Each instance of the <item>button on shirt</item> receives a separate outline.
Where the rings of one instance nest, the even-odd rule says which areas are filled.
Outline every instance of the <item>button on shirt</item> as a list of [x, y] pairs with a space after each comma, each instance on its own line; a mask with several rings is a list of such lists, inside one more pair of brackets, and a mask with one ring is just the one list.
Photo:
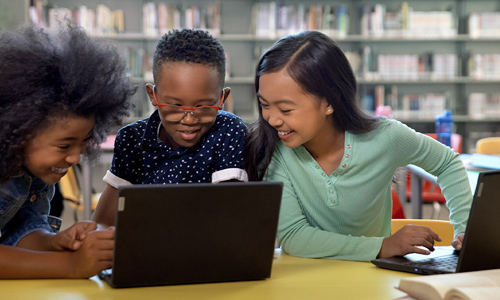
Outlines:
[[38, 178], [25, 174], [7, 181], [0, 184], [0, 226], [1, 230], [0, 243], [6, 245], [15, 246], [25, 236], [34, 231], [42, 229], [52, 231], [47, 219], [50, 208], [50, 201], [54, 194], [54, 186], [46, 184]]
[[171, 183], [189, 183], [216, 182], [234, 179], [242, 181], [248, 181], [247, 175], [243, 167], [243, 148], [247, 130], [246, 126], [240, 118], [233, 114], [220, 110], [213, 126], [193, 147], [180, 147], [174, 150], [168, 145], [159, 140], [158, 134], [161, 123], [157, 109], [149, 118], [132, 123], [120, 129], [115, 140], [114, 155], [111, 167], [104, 178], [107, 183], [116, 188], [121, 185], [136, 184]]

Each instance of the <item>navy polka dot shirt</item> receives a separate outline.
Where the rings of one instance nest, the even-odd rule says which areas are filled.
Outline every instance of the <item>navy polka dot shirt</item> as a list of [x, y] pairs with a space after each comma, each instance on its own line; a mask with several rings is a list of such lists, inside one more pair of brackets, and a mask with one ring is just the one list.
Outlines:
[[220, 110], [213, 126], [193, 147], [180, 147], [174, 150], [168, 145], [158, 139], [158, 129], [161, 123], [157, 109], [150, 117], [125, 126], [119, 130], [115, 141], [113, 161], [110, 169], [104, 178], [107, 183], [115, 187], [128, 184], [187, 183], [215, 182], [236, 179], [242, 181], [247, 181], [247, 175], [243, 168], [243, 148], [247, 130], [245, 123], [236, 115]]

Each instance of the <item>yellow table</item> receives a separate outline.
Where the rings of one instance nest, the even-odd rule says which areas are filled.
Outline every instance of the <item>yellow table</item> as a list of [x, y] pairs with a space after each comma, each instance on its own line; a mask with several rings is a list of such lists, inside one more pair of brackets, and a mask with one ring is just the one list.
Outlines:
[[387, 300], [405, 296], [405, 294], [395, 289], [401, 278], [418, 275], [380, 269], [368, 262], [339, 261], [322, 259], [313, 259], [292, 257], [282, 253], [278, 248], [275, 255], [271, 278], [265, 280], [221, 283], [119, 289], [112, 289], [97, 277], [93, 277], [89, 280], [0, 280], [0, 299], [75, 300], [97, 299], [108, 300], [117, 300], [138, 299], [142, 300], [161, 299], [253, 299], [259, 300], [272, 299], [350, 299], [357, 300], [368, 299], [372, 300], [381, 299]]

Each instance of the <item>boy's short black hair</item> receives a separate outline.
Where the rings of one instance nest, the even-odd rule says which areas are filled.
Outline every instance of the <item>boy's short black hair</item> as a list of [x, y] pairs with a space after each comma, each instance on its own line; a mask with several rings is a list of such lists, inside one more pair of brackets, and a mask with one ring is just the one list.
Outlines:
[[153, 58], [153, 74], [155, 82], [161, 75], [161, 67], [166, 62], [188, 62], [212, 66], [216, 68], [219, 74], [221, 88], [224, 84], [225, 76], [225, 52], [222, 44], [207, 31], [192, 29], [174, 29], [162, 36], [156, 47]]
[[132, 86], [126, 74], [126, 63], [117, 50], [116, 46], [107, 41], [87, 36], [83, 29], [70, 23], [61, 25], [61, 30], [56, 33], [49, 33], [32, 25], [24, 25], [14, 31], [0, 32], [0, 182], [21, 174], [24, 161], [24, 149], [27, 143], [41, 131], [49, 127], [59, 119], [75, 116], [95, 118], [95, 124], [88, 148], [88, 153], [95, 153], [99, 143], [105, 139], [112, 125], [119, 125], [123, 117], [128, 115], [131, 96], [136, 92], [136, 87]]

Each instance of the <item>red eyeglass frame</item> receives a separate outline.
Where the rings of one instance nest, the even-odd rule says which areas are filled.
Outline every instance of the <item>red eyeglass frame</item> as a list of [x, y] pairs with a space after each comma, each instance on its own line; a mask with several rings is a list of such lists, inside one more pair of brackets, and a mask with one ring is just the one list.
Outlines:
[[219, 103], [219, 106], [200, 106], [192, 108], [188, 108], [176, 105], [170, 104], [160, 104], [157, 98], [156, 91], [155, 93], [156, 88], [154, 84], [153, 86], [153, 93], [156, 101], [159, 108], [166, 106], [174, 107], [179, 108], [186, 112], [187, 111], [195, 111], [196, 109], [203, 108], [212, 108], [217, 109], [217, 113], [220, 109], [222, 109], [221, 105], [222, 105], [224, 98], [224, 92]]

